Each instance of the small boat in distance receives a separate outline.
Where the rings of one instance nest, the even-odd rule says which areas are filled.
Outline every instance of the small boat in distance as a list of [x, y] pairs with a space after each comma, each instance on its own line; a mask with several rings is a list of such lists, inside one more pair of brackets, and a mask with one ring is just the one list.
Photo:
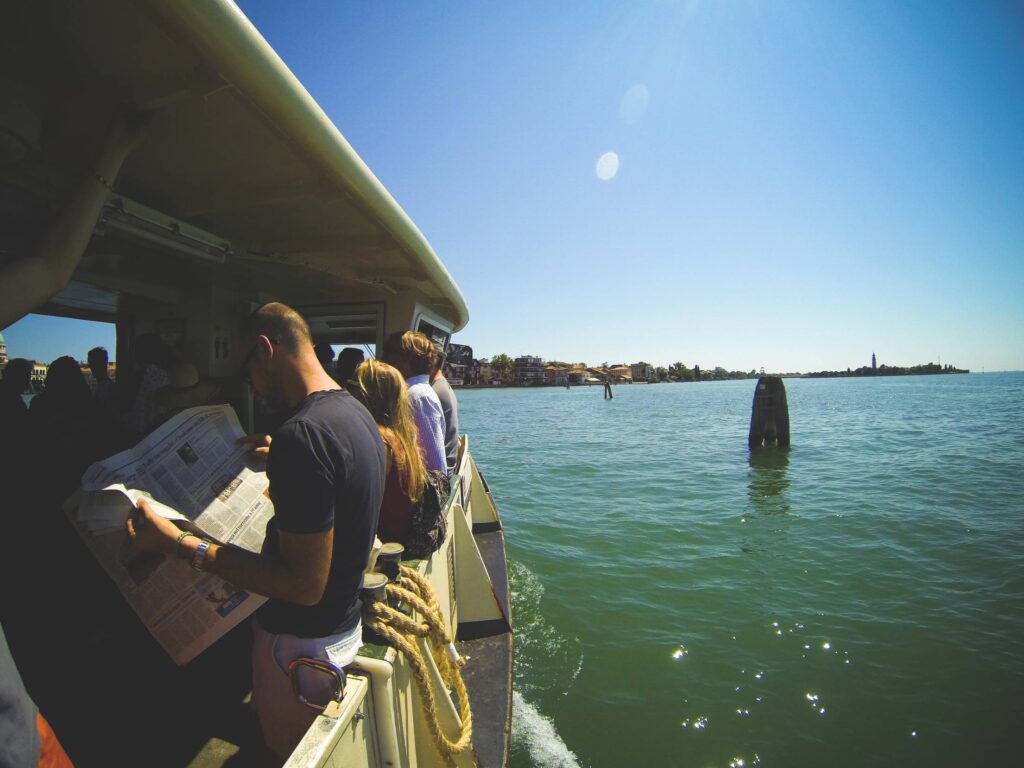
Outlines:
[[[388, 333], [419, 330], [443, 346], [468, 322], [468, 308], [457, 286], [422, 234], [238, 7], [227, 0], [184, 2], [173, 0], [49, 0], [8, 9], [0, 36], [0, 256], [19, 253], [88, 169], [109, 120], [127, 107], [153, 113], [143, 141], [127, 159], [71, 281], [37, 313], [113, 323], [119, 369], [130, 369], [137, 335], [173, 327], [182, 355], [225, 391], [247, 430], [261, 427], [250, 392], [237, 376], [236, 326], [252, 308], [274, 299], [298, 308], [309, 322], [316, 342], [380, 349]], [[463, 669], [472, 708], [472, 750], [442, 756], [431, 733], [431, 719], [454, 741], [462, 723], [441, 678], [432, 679], [434, 711], [429, 711], [405, 655], [384, 643], [368, 644], [349, 670], [341, 701], [318, 717], [287, 766], [502, 766], [507, 762], [511, 703], [512, 643], [504, 537], [495, 502], [464, 437], [447, 511], [450, 532], [442, 548], [428, 559], [410, 563], [433, 587], [443, 616], [467, 665]], [[184, 668], [163, 669], [155, 654], [125, 655], [126, 663], [96, 673], [94, 686], [68, 685], [61, 700], [39, 701], [75, 764], [203, 766], [249, 764], [255, 734], [243, 701], [248, 658], [243, 625]], [[136, 700], [119, 698], [122, 677], [150, 683], [149, 696]], [[88, 655], [68, 654], [61, 665], [88, 665]], [[70, 626], [66, 643], [75, 647], [75, 628]], [[151, 667], [133, 663], [142, 656], [152, 661]]]

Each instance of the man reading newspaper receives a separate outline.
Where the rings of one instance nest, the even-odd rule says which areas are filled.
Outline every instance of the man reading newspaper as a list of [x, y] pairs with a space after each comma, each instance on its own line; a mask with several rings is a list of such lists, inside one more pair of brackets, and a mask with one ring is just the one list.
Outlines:
[[232, 584], [270, 598], [255, 616], [253, 656], [253, 701], [267, 746], [281, 759], [286, 759], [313, 720], [316, 712], [299, 702], [291, 688], [287, 665], [297, 657], [318, 657], [341, 667], [352, 661], [361, 644], [359, 588], [374, 539], [385, 479], [385, 451], [376, 426], [369, 413], [325, 372], [314, 352], [309, 326], [296, 311], [280, 303], [269, 303], [252, 313], [244, 330], [242, 373], [258, 397], [270, 407], [292, 414], [272, 435], [248, 437], [255, 453], [266, 455], [269, 492], [275, 507], [260, 554], [222, 545], [181, 529], [156, 513], [144, 499], [126, 522], [129, 537], [138, 550], [174, 555], [192, 567], [218, 575]]

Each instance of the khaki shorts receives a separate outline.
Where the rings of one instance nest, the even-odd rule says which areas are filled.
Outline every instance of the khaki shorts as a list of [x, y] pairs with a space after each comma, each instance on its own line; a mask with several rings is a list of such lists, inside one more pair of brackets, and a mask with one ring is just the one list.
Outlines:
[[253, 623], [253, 706], [260, 724], [264, 740], [270, 750], [283, 761], [287, 759], [301, 740], [318, 713], [298, 700], [292, 688], [287, 666], [296, 658], [305, 657], [328, 660], [341, 669], [351, 663], [362, 645], [362, 629], [359, 623], [352, 631], [321, 638], [302, 638], [290, 635], [276, 635], [267, 633], [254, 618]]

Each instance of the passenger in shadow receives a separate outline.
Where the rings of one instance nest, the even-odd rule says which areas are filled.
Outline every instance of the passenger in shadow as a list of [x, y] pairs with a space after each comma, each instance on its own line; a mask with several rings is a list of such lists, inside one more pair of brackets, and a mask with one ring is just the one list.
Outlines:
[[0, 422], [6, 431], [8, 424], [8, 420], [14, 417], [26, 417], [28, 407], [22, 396], [29, 388], [33, 364], [29, 360], [21, 358], [9, 359], [3, 371], [3, 377], [0, 381]]
[[334, 351], [330, 344], [326, 342], [318, 342], [314, 347], [314, 351], [317, 358], [326, 372], [333, 378], [337, 380], [335, 373], [335, 365], [334, 361], [335, 355]]
[[7, 527], [14, 540], [37, 542], [47, 551], [43, 561], [35, 548], [14, 547], [3, 560], [7, 577], [19, 579], [3, 615], [11, 648], [17, 647], [22, 675], [29, 690], [50, 708], [55, 726], [73, 740], [70, 713], [66, 705], [68, 680], [76, 678], [79, 672], [55, 671], [54, 660], [64, 657], [69, 630], [74, 637], [74, 644], [87, 658], [94, 659], [94, 645], [108, 643], [117, 616], [126, 611], [111, 582], [86, 549], [62, 511], [62, 503], [79, 488], [83, 472], [91, 464], [124, 448], [123, 435], [111, 413], [94, 399], [78, 362], [68, 355], [51, 362], [42, 392], [32, 399], [29, 410], [30, 441], [20, 500], [13, 507]]
[[88, 385], [77, 361], [68, 355], [54, 360], [49, 367], [43, 391], [32, 399], [29, 411], [30, 428], [37, 444], [37, 460], [45, 464], [49, 480], [46, 487], [58, 493], [61, 500], [77, 489], [82, 473], [93, 462], [117, 452], [124, 444], [109, 412], [94, 400]]
[[223, 402], [219, 386], [213, 381], [200, 377], [196, 366], [190, 363], [177, 363], [168, 370], [168, 384], [154, 391], [154, 402], [159, 415], [157, 423], [163, 423], [178, 413], [189, 408]]
[[133, 352], [134, 364], [130, 379], [122, 393], [127, 410], [124, 416], [124, 423], [134, 442], [152, 430], [160, 422], [160, 414], [154, 398], [155, 392], [159, 389], [169, 385], [168, 369], [173, 365], [173, 353], [155, 333], [147, 333], [136, 338]]
[[363, 362], [365, 356], [363, 352], [357, 348], [347, 347], [340, 351], [335, 369], [335, 379], [340, 384], [347, 387], [352, 379], [358, 366]]
[[99, 403], [112, 412], [116, 410], [116, 399], [115, 382], [109, 377], [109, 360], [107, 350], [103, 347], [96, 347], [88, 351], [88, 364], [93, 377], [91, 388], [93, 396]]
[[0, 473], [7, 474], [9, 470], [9, 463], [24, 455], [28, 423], [28, 407], [22, 395], [28, 390], [31, 380], [32, 362], [26, 359], [17, 358], [9, 360], [3, 371], [3, 377], [0, 381], [0, 429], [4, 435], [0, 443]]
[[[32, 445], [29, 421], [29, 410], [23, 395], [29, 389], [33, 363], [27, 359], [16, 358], [8, 361], [0, 381], [0, 486], [3, 490], [7, 510], [19, 510], [24, 508], [24, 500], [30, 487], [29, 475], [33, 467]], [[12, 534], [11, 526], [21, 528], [22, 516], [16, 513], [5, 515], [8, 533]]]
[[362, 363], [355, 371], [350, 392], [368, 409], [377, 424], [387, 450], [387, 471], [377, 533], [382, 542], [398, 542], [407, 546], [413, 508], [423, 495], [427, 472], [418, 445], [418, 432], [408, 401], [408, 388], [402, 375], [397, 369], [385, 363], [372, 359]]

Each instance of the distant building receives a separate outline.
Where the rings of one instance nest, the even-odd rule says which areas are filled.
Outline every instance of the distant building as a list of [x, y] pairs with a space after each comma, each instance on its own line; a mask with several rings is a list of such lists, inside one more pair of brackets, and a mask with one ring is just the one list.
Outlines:
[[876, 360], [875, 353], [872, 353], [871, 363], [871, 367], [872, 369], [876, 369]]
[[516, 384], [525, 385], [535, 385], [544, 383], [544, 362], [542, 358], [533, 356], [520, 356], [515, 359], [513, 363], [513, 379]]
[[33, 385], [33, 389], [37, 391], [43, 387], [48, 371], [48, 364], [43, 363], [33, 362], [33, 367], [31, 377], [31, 381]]
[[463, 386], [466, 382], [470, 366], [458, 363], [446, 362], [442, 371], [443, 375], [452, 387], [458, 387]]
[[0, 333], [0, 365], [5, 364], [8, 360], [6, 344], [2, 333]]
[[647, 381], [652, 378], [654, 371], [654, 367], [647, 363], [642, 361], [629, 366], [633, 382], [634, 381]]
[[490, 384], [494, 378], [494, 373], [489, 361], [487, 358], [479, 360], [475, 360], [472, 367], [471, 380], [475, 384]]
[[616, 364], [608, 367], [606, 372], [610, 375], [613, 381], [616, 381], [632, 383], [634, 380], [632, 370], [630, 366], [623, 364]]
[[586, 384], [592, 375], [586, 365], [582, 363], [577, 363], [572, 365], [568, 375], [569, 381], [570, 383], [579, 385]]
[[544, 367], [544, 383], [550, 385], [565, 387], [568, 382], [569, 374], [569, 370], [567, 366], [563, 364], [558, 364], [552, 363]]

